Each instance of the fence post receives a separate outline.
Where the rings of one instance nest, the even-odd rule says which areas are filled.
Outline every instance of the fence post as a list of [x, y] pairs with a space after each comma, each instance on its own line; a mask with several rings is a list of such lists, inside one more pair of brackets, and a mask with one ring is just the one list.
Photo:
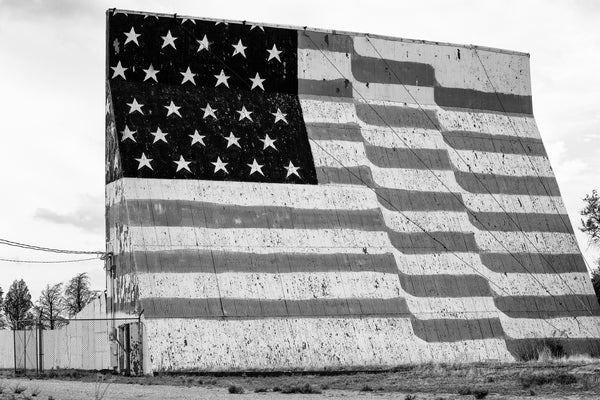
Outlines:
[[17, 358], [16, 351], [17, 353], [16, 338], [16, 329], [13, 325], [13, 347], [14, 365], [14, 370], [15, 376], [17, 373]]
[[38, 337], [39, 344], [38, 348], [39, 354], [38, 352], [39, 362], [39, 368], [40, 372], [43, 372], [43, 367], [44, 369], [43, 362], [43, 354], [44, 356], [43, 349], [43, 326], [41, 322], [41, 320], [38, 325], [39, 336]]
[[27, 373], [27, 338], [26, 329], [23, 329], [23, 340], [24, 356], [23, 360], [24, 366], [24, 374], [26, 377]]

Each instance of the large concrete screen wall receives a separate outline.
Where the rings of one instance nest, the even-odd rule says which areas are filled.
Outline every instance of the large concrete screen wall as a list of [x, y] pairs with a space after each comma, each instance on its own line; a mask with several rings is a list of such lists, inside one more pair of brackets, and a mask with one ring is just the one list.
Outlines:
[[[495, 360], [509, 361], [526, 357], [545, 342], [568, 353], [598, 353], [600, 342], [600, 311], [532, 111], [529, 63], [527, 54], [482, 48], [288, 28], [253, 27], [241, 24], [108, 12], [107, 137], [107, 246], [115, 255], [116, 275], [110, 295], [118, 313], [144, 312], [148, 370], [310, 370], [387, 367], [410, 363]], [[239, 39], [250, 49], [254, 39], [267, 44], [253, 60], [262, 76], [280, 67], [297, 79], [294, 95], [284, 86], [287, 102], [277, 103], [283, 113], [298, 102], [301, 128], [306, 130], [317, 184], [243, 182], [226, 175], [197, 179], [164, 179], [166, 172], [145, 166], [130, 137], [135, 129], [136, 147], [145, 140], [144, 155], [160, 162], [159, 145], [171, 151], [176, 135], [192, 136], [194, 128], [208, 139], [223, 137], [223, 153], [232, 144], [204, 108], [206, 102], [219, 105], [215, 120], [236, 109], [218, 101], [232, 92], [241, 98], [259, 89], [220, 85], [213, 58], [226, 46], [225, 60], [243, 60], [234, 50]], [[184, 129], [174, 125], [166, 143], [156, 143], [157, 116], [147, 111], [162, 105], [164, 92], [172, 95], [183, 87], [190, 98], [201, 95], [202, 101], [180, 104]], [[270, 47], [284, 36], [295, 54], [279, 66]], [[185, 82], [185, 66], [208, 84]], [[163, 71], [150, 80], [141, 72], [152, 59], [152, 68]], [[252, 121], [262, 134], [273, 127], [271, 122]], [[135, 44], [127, 33], [131, 27], [141, 35]], [[139, 113], [131, 110], [137, 89], [136, 102], [145, 104]], [[268, 87], [264, 91], [278, 96], [278, 86]], [[176, 164], [179, 153], [171, 152], [171, 162]], [[169, 35], [180, 39], [171, 47]], [[246, 38], [261, 33], [266, 39]], [[119, 67], [131, 69], [117, 74]]]

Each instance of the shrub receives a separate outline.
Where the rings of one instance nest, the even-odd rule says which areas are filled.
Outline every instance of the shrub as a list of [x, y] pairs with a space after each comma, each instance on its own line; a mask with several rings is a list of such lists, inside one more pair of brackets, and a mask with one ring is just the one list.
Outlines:
[[475, 399], [483, 399], [488, 395], [489, 391], [484, 389], [477, 389], [473, 391], [473, 396], [474, 394]]
[[19, 384], [16, 384], [13, 388], [13, 392], [16, 394], [20, 394], [24, 392], [27, 388], [26, 387]]
[[373, 390], [373, 388], [368, 385], [364, 385], [360, 390], [360, 391], [365, 392], [372, 392]]
[[308, 383], [303, 384], [305, 385], [300, 385], [284, 386], [284, 387], [281, 391], [281, 393], [290, 394], [298, 393], [307, 394], [321, 394], [322, 392], [318, 389], [312, 386]]
[[228, 392], [231, 394], [242, 394], [244, 393], [244, 389], [240, 386], [234, 385], [230, 385], [228, 388]]
[[413, 394], [407, 394], [404, 399], [405, 400], [415, 400], [418, 398]]
[[268, 392], [267, 391], [267, 389], [265, 388], [257, 388], [253, 391], [256, 393]]
[[577, 382], [577, 378], [573, 375], [566, 373], [560, 373], [552, 372], [554, 373], [538, 374], [521, 376], [520, 381], [523, 388], [529, 388], [535, 385], [540, 386], [553, 383], [561, 385], [568, 385], [573, 384]]

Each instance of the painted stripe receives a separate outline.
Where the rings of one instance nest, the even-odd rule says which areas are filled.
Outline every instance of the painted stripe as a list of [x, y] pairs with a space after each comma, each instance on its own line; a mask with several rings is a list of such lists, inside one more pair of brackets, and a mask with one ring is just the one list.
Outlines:
[[[159, 251], [136, 251], [131, 254], [136, 261], [136, 269], [141, 273], [159, 273], [165, 271], [176, 273], [194, 272], [199, 273], [250, 272], [273, 273], [328, 272], [342, 271], [392, 273], [398, 272], [393, 254], [348, 254], [344, 253], [328, 254], [275, 253], [267, 254], [243, 253], [192, 249], [171, 250], [166, 249]], [[122, 265], [124, 260], [128, 258], [128, 253], [116, 256], [122, 262], [116, 263]], [[123, 268], [120, 273], [130, 273], [131, 269]]]
[[335, 97], [352, 98], [353, 94], [353, 83], [346, 79], [333, 79], [324, 81], [322, 80], [300, 79], [298, 81], [298, 94], [303, 95], [328, 96]]
[[493, 298], [489, 297], [477, 297], [473, 296], [467, 297], [415, 297], [408, 294], [404, 295], [410, 311], [412, 315], [421, 320], [442, 319], [470, 319], [497, 318], [498, 314]]
[[364, 190], [365, 189], [373, 192], [370, 188], [374, 188], [375, 185], [370, 167], [364, 166], [360, 166], [358, 167], [345, 167], [341, 168], [329, 167], [316, 167], [317, 178], [320, 184], [337, 184], [333, 187], [340, 187], [340, 185], [357, 185], [357, 187]]
[[358, 318], [383, 315], [405, 317], [409, 315], [405, 300], [401, 298], [385, 299], [324, 299], [290, 300], [242, 299], [221, 297], [204, 299], [186, 297], [173, 298], [140, 298], [146, 319], [165, 318], [176, 316], [182, 318], [272, 318], [291, 317], [295, 318], [334, 317], [354, 317]]
[[[129, 226], [150, 226], [161, 225], [175, 227], [188, 227], [201, 226], [212, 229], [245, 228], [263, 228], [284, 229], [307, 228], [317, 229], [328, 228], [370, 230], [384, 230], [385, 226], [380, 210], [376, 208], [368, 210], [336, 210], [300, 209], [288, 207], [278, 207], [226, 205], [191, 201], [175, 200], [153, 200], [139, 199], [133, 206], [127, 207], [128, 221]], [[111, 207], [118, 212], [123, 203]]]
[[390, 128], [386, 126], [378, 126], [370, 125], [360, 121], [360, 127], [362, 136], [367, 143], [376, 146], [400, 149], [400, 148], [423, 149], [441, 149], [446, 150], [446, 146], [443, 141], [442, 137], [439, 132], [435, 130], [412, 127], [400, 127]]
[[318, 50], [320, 49], [333, 52], [352, 53], [353, 51], [353, 39], [350, 35], [331, 33], [316, 32], [308, 30], [298, 31], [298, 47], [301, 49], [313, 49]]
[[446, 191], [440, 192], [430, 192], [423, 190], [416, 191], [412, 190], [407, 190], [383, 188], [377, 188], [376, 191], [380, 205], [385, 208], [393, 211], [397, 210], [410, 211], [465, 211], [464, 207], [461, 203], [461, 195], [456, 193], [450, 193]]
[[[438, 342], [428, 343], [414, 336], [410, 320], [406, 318], [366, 318], [304, 318], [242, 319], [238, 320], [160, 319], [146, 320], [147, 328], [157, 334], [149, 336], [150, 357], [155, 361], [153, 367], [157, 370], [182, 370], [191, 369], [204, 371], [291, 370], [327, 370], [345, 368], [357, 368], [375, 364], [383, 368], [396, 366], [400, 364], [459, 360], [464, 362], [485, 360], [492, 354], [496, 360], [507, 361], [514, 360], [502, 339], [489, 339], [442, 343]], [[163, 355], [177, 353], [178, 357], [169, 359]], [[211, 341], [196, 339], [206, 337], [215, 338]], [[203, 354], [199, 363], [198, 354]], [[268, 353], [273, 357], [264, 357]]]
[[511, 254], [503, 253], [481, 253], [481, 260], [484, 265], [492, 271], [500, 273], [523, 273], [527, 272], [536, 274], [547, 273], [553, 273], [588, 272], [581, 254], [549, 254], [527, 253], [515, 253]]
[[388, 274], [370, 271], [355, 272], [351, 271], [304, 272], [286, 273], [266, 273], [258, 271], [249, 271], [244, 273], [237, 272], [211, 273], [173, 273], [167, 272], [138, 274], [137, 278], [140, 289], [139, 296], [145, 298], [175, 298], [184, 292], [186, 298], [198, 299], [223, 298], [232, 298], [254, 300], [359, 300], [394, 299], [402, 296], [397, 273]]
[[359, 103], [356, 106], [356, 116], [363, 122], [370, 125], [379, 126], [404, 127], [410, 127], [430, 129], [435, 129], [439, 125], [436, 114], [433, 110], [427, 109], [422, 109], [414, 107], [407, 107], [378, 105]]
[[448, 152], [453, 165], [459, 170], [481, 174], [493, 174], [509, 176], [528, 176], [555, 177], [547, 157], [484, 152], [460, 150]]
[[424, 298], [446, 297], [459, 298], [472, 296], [479, 297], [485, 297], [492, 296], [487, 280], [479, 275], [428, 275], [423, 270], [421, 275], [413, 275], [399, 274], [400, 282], [404, 291], [412, 296]]
[[389, 232], [389, 238], [394, 247], [404, 253], [412, 254], [427, 253], [452, 252], [478, 252], [478, 247], [475, 241], [473, 233], [449, 232], [414, 232], [410, 233], [396, 232]]
[[600, 315], [600, 306], [595, 295], [582, 295], [576, 296], [570, 295], [564, 295], [560, 296], [548, 297], [531, 296], [503, 297], [495, 298], [494, 302], [497, 308], [509, 317], [514, 318], [544, 318], [575, 317], [595, 315]]
[[333, 80], [347, 79], [352, 83], [354, 80], [351, 68], [351, 60], [350, 55], [338, 52], [307, 49], [298, 49], [298, 79], [311, 80], [316, 83], [320, 81], [325, 82]]
[[469, 215], [469, 219], [476, 229], [485, 230], [511, 232], [521, 231], [530, 232], [549, 232], [574, 233], [568, 221], [568, 215], [554, 214], [535, 214], [513, 213], [496, 213], [476, 212]]
[[496, 253], [501, 252], [520, 253], [524, 252], [529, 253], [534, 253], [538, 252], [552, 254], [565, 254], [569, 253], [576, 254], [580, 252], [574, 235], [565, 233], [531, 232], [505, 232], [497, 231], [493, 232], [475, 231], [475, 239], [480, 249], [484, 252], [491, 252]]
[[454, 342], [464, 340], [468, 338], [472, 340], [477, 340], [493, 338], [503, 338], [504, 335], [500, 319], [458, 319], [436, 320], [411, 320], [415, 335], [426, 342]]
[[502, 326], [507, 336], [513, 339], [559, 338], [577, 339], [578, 338], [592, 338], [596, 339], [600, 337], [600, 326], [598, 323], [598, 317], [571, 317], [540, 319], [514, 318], [516, 319], [500, 316]]
[[363, 138], [360, 127], [356, 124], [338, 124], [326, 123], [322, 124], [316, 123], [306, 125], [308, 136], [310, 139], [319, 140], [351, 141], [352, 142], [363, 142]]
[[514, 339], [506, 340], [506, 344], [510, 352], [517, 360], [524, 361], [537, 360], [539, 354], [544, 352], [547, 349], [555, 349], [565, 356], [582, 355], [596, 357], [600, 356], [600, 339], [595, 338], [591, 339], [563, 338], [547, 338], [543, 339]]
[[425, 63], [421, 63], [390, 60], [386, 60], [376, 57], [365, 57], [355, 53], [351, 56], [352, 68], [352, 73], [355, 79], [367, 83], [377, 83], [389, 85], [398, 84], [416, 86], [427, 86], [432, 87], [436, 84], [434, 67]]
[[506, 291], [498, 294], [505, 296], [560, 296], [565, 294], [570, 295], [593, 295], [594, 293], [590, 278], [587, 273], [566, 273], [560, 274], [549, 273], [532, 275], [528, 273], [515, 273], [511, 274], [495, 274], [492, 281]]
[[423, 149], [391, 148], [365, 145], [365, 149], [366, 155], [373, 164], [379, 167], [386, 168], [401, 168], [422, 169], [445, 170], [450, 170], [451, 166], [447, 151], [435, 149]]
[[457, 184], [452, 171], [436, 170], [423, 170], [396, 168], [383, 168], [372, 166], [371, 170], [374, 182], [378, 185], [385, 188], [406, 190], [444, 192], [451, 191], [460, 192], [461, 190]]
[[465, 150], [481, 152], [493, 152], [505, 154], [515, 154], [548, 157], [541, 139], [531, 138], [522, 138], [506, 135], [492, 135], [480, 132], [460, 131], [442, 132], [445, 143], [451, 147], [458, 150]]
[[[518, 195], [494, 194], [493, 196], [488, 194], [480, 194], [462, 193], [462, 198], [465, 205], [471, 210], [477, 212], [505, 212], [531, 214], [566, 214], [566, 209], [561, 197]], [[570, 225], [568, 218], [565, 222]]]
[[456, 181], [465, 191], [473, 193], [492, 194], [527, 195], [540, 196], [560, 196], [560, 191], [555, 177], [519, 176], [509, 176], [490, 174], [476, 174], [459, 171], [455, 172]]
[[499, 92], [520, 95], [531, 95], [531, 87], [529, 71], [529, 59], [528, 55], [477, 49], [477, 55], [473, 49], [461, 46], [449, 45], [441, 45], [434, 43], [424, 43], [420, 41], [405, 41], [396, 39], [376, 38], [360, 36], [354, 36], [354, 53], [366, 57], [381, 58], [398, 61], [422, 63], [432, 65], [435, 71], [435, 79], [441, 86], [455, 88], [465, 88], [488, 92], [494, 92], [481, 66], [480, 58], [494, 86]]
[[435, 87], [434, 92], [436, 105], [443, 107], [502, 112], [528, 114], [533, 114], [531, 96], [522, 96], [510, 94], [498, 93], [489, 93], [468, 89], [440, 87]]
[[345, 124], [354, 123], [358, 121], [354, 104], [350, 102], [330, 101], [326, 98], [315, 99], [310, 97], [300, 96], [300, 102], [303, 114], [304, 121], [307, 125], [315, 123]]
[[330, 167], [339, 168], [343, 166], [349, 167], [370, 166], [370, 162], [365, 153], [365, 146], [360, 142], [325, 140], [310, 140], [310, 145], [314, 162], [316, 168], [323, 167]]
[[[165, 240], [171, 244], [171, 250], [191, 248], [208, 249], [215, 251], [253, 252], [261, 254], [270, 253], [310, 253], [329, 254], [342, 252], [356, 254], [366, 250], [371, 253], [380, 254], [391, 252], [393, 247], [389, 240], [386, 232], [371, 232], [347, 229], [322, 229], [318, 230], [306, 229], [212, 229], [200, 227], [170, 227], [164, 226], [142, 227], [133, 226], [128, 228], [128, 233], [131, 238], [131, 245], [133, 249], [145, 249], [149, 251], [158, 251], [164, 248]], [[111, 230], [111, 238], [115, 238], [115, 232]]]

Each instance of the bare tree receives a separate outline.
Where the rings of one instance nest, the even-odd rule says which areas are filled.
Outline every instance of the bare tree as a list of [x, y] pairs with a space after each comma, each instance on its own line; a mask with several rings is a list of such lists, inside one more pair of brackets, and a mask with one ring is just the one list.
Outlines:
[[30, 324], [31, 321], [25, 321], [32, 316], [30, 310], [32, 306], [31, 295], [25, 281], [22, 279], [13, 282], [6, 295], [6, 299], [4, 300], [3, 307], [9, 326], [13, 329], [21, 329]]
[[4, 329], [5, 325], [6, 327], [6, 322], [5, 322], [2, 310], [3, 309], [2, 304], [3, 306], [3, 291], [1, 287], [0, 288], [0, 329]]
[[[590, 195], [586, 195], [584, 199], [585, 205], [580, 214], [586, 218], [581, 220], [582, 224], [580, 230], [589, 236], [590, 244], [597, 246], [600, 246], [600, 196], [596, 190], [593, 190]], [[592, 271], [592, 283], [599, 302], [600, 302], [600, 258], [597, 262], [596, 269]]]
[[65, 295], [66, 309], [69, 315], [73, 316], [79, 312], [93, 299], [94, 293], [90, 288], [90, 280], [87, 273], [80, 273], [70, 280], [65, 288]]
[[65, 310], [65, 300], [62, 291], [62, 282], [51, 286], [48, 284], [41, 294], [35, 306], [39, 321], [45, 328], [52, 330], [65, 324], [66, 320], [62, 315]]

